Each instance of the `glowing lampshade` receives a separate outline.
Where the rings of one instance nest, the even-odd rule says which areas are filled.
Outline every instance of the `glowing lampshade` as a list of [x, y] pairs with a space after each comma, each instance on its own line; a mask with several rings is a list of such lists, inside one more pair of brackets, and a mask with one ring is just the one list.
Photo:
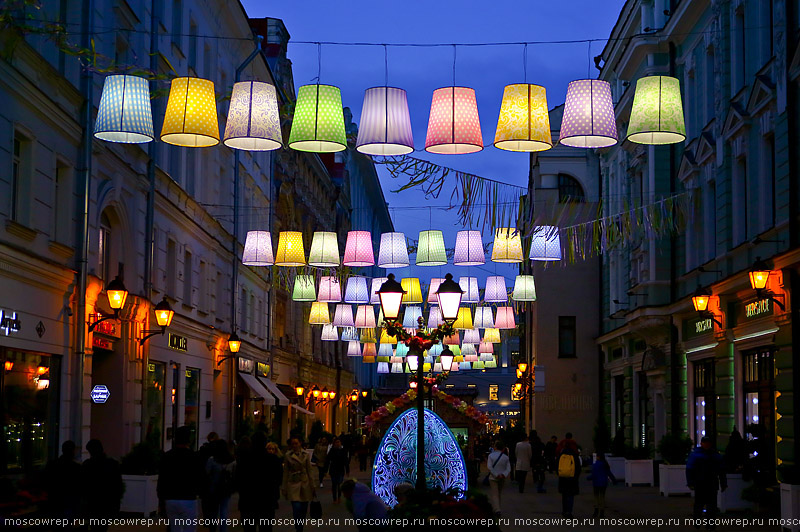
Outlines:
[[417, 322], [418, 318], [422, 316], [422, 307], [414, 305], [412, 306], [408, 306], [405, 308], [403, 322], [403, 327], [416, 328], [418, 324]]
[[460, 346], [458, 345], [450, 345], [449, 348], [454, 357], [454, 359], [459, 359], [459, 361], [463, 360], [463, 355], [462, 357]]
[[363, 347], [362, 356], [367, 357], [377, 356], [377, 349], [375, 344], [373, 343], [366, 343]]
[[280, 266], [293, 267], [305, 265], [305, 253], [303, 243], [302, 233], [295, 231], [283, 231], [279, 233], [279, 241], [276, 256], [275, 265]]
[[493, 369], [497, 368], [497, 363], [496, 359], [492, 356], [490, 360], [485, 361], [484, 364], [485, 369]]
[[475, 344], [480, 343], [481, 339], [480, 338], [480, 331], [476, 328], [472, 328], [474, 329], [469, 329], [464, 331], [463, 342], [467, 344]]
[[[361, 332], [359, 340], [362, 343], [369, 343], [376, 344], [375, 328], [361, 328], [360, 330]], [[371, 306], [367, 306], [371, 309], [372, 311]]]
[[420, 304], [423, 302], [419, 278], [403, 278], [401, 281], [401, 285], [405, 293], [402, 298], [402, 304]]
[[462, 371], [467, 371], [471, 369], [471, 363], [469, 362], [463, 361], [457, 364], [459, 364], [459, 370]]
[[482, 354], [492, 354], [494, 351], [493, 344], [490, 342], [481, 342], [479, 345], [478, 352]]
[[401, 362], [395, 362], [391, 363], [391, 373], [403, 373], [403, 363]]
[[328, 303], [314, 301], [312, 305], [309, 317], [309, 324], [314, 325], [326, 325], [330, 323], [330, 319]]
[[499, 343], [501, 342], [499, 329], [495, 328], [488, 328], [484, 330], [483, 342]]
[[460, 367], [459, 369], [460, 364], [458, 362], [452, 361], [451, 364], [450, 370], [451, 372], [455, 372], [459, 371]]
[[440, 310], [438, 306], [432, 306], [429, 311], [429, 316], [427, 322], [427, 326], [432, 329], [437, 327], [443, 323]]
[[316, 290], [314, 284], [314, 277], [310, 275], [298, 275], [295, 277], [292, 295], [292, 301], [307, 302], [316, 300]]
[[191, 77], [180, 77], [172, 80], [165, 116], [160, 138], [165, 143], [186, 147], [205, 147], [214, 146], [219, 143], [219, 130], [215, 95], [213, 82], [209, 80]]
[[530, 275], [519, 275], [516, 277], [514, 289], [511, 296], [513, 300], [523, 302], [529, 302], [536, 301], [536, 293], [534, 280], [534, 276]]
[[354, 327], [347, 327], [343, 328], [341, 336], [341, 341], [360, 341], [360, 336], [357, 329], [353, 326]]
[[442, 353], [443, 349], [443, 348], [442, 344], [434, 344], [428, 351], [428, 355], [432, 357], [437, 357]]
[[610, 85], [608, 81], [585, 79], [569, 82], [560, 131], [559, 143], [568, 146], [586, 148], [598, 148], [614, 145], [617, 141], [618, 135]]
[[532, 234], [531, 249], [529, 258], [532, 260], [542, 261], [561, 260], [561, 246], [558, 226], [540, 226], [535, 228]]
[[495, 320], [495, 327], [498, 329], [513, 329], [516, 327], [514, 313], [512, 307], [498, 307]]
[[147, 80], [141, 77], [125, 75], [110, 75], [105, 79], [98, 110], [97, 120], [95, 124], [94, 135], [99, 139], [111, 142], [126, 143], [143, 143], [153, 141], [154, 133], [149, 86]]
[[271, 235], [269, 231], [248, 231], [245, 242], [242, 261], [244, 265], [253, 266], [271, 266], [274, 262]]
[[300, 151], [323, 153], [338, 152], [346, 149], [347, 145], [340, 89], [329, 85], [314, 84], [299, 87], [288, 144], [290, 148]]
[[438, 298], [437, 291], [440, 285], [444, 280], [443, 278], [432, 278], [430, 284], [428, 293], [427, 302], [432, 305], [438, 305]]
[[404, 357], [408, 355], [409, 350], [408, 346], [401, 342], [399, 342], [396, 346], [396, 356], [400, 357]]
[[494, 327], [494, 322], [492, 310], [490, 307], [478, 307], [475, 311], [475, 315], [474, 324], [476, 328], [488, 329]]
[[452, 335], [444, 338], [443, 343], [446, 345], [454, 346], [458, 346], [460, 343], [460, 337], [458, 331], [457, 331]]
[[358, 305], [355, 318], [355, 327], [365, 329], [370, 328], [374, 329], [376, 325], [375, 314], [374, 308], [370, 305]]
[[480, 298], [478, 286], [478, 282], [476, 277], [459, 277], [459, 285], [463, 291], [461, 302], [464, 303], [478, 303]]
[[492, 276], [487, 277], [485, 290], [484, 291], [484, 302], [489, 303], [506, 303], [508, 299], [507, 289], [504, 276]]
[[353, 316], [351, 304], [337, 304], [332, 322], [336, 327], [356, 327]]
[[396, 344], [398, 339], [394, 336], [390, 336], [388, 332], [384, 328], [381, 333], [380, 342], [382, 344]]
[[272, 84], [256, 81], [243, 81], [234, 84], [232, 91], [227, 120], [223, 140], [224, 144], [231, 148], [252, 151], [263, 151], [274, 150], [282, 147], [282, 136], [276, 90]]
[[363, 357], [361, 361], [363, 363], [375, 363], [377, 357], [371, 356], [367, 357]]
[[527, 84], [512, 84], [505, 87], [497, 126], [494, 145], [503, 150], [522, 152], [534, 152], [546, 150], [552, 148], [552, 143], [548, 108], [545, 88], [539, 85]]
[[377, 373], [380, 374], [386, 374], [390, 373], [389, 363], [385, 362], [379, 362], [377, 366]]
[[447, 264], [447, 260], [442, 231], [437, 230], [420, 231], [416, 259], [416, 266], [441, 266]]
[[359, 341], [349, 341], [348, 344], [347, 356], [361, 356], [361, 347]]
[[386, 356], [391, 357], [395, 354], [391, 344], [387, 344], [381, 343], [378, 347], [378, 356]]
[[480, 265], [485, 263], [485, 255], [481, 233], [477, 231], [466, 230], [457, 232], [454, 254], [454, 265], [459, 266], [465, 266]]
[[337, 327], [332, 324], [325, 324], [322, 329], [321, 338], [322, 341], [338, 341], [339, 339], [338, 331]]
[[[411, 373], [412, 372], [416, 372], [418, 369], [419, 357], [415, 355], [414, 356], [410, 356], [406, 359], [407, 361], [407, 366]], [[412, 383], [413, 387], [415, 387], [416, 383]]]
[[347, 238], [344, 256], [343, 265], [353, 267], [362, 267], [374, 265], [374, 256], [370, 231], [349, 231]]
[[468, 343], [463, 343], [461, 346], [461, 355], [465, 357], [465, 360], [470, 360], [478, 354], [474, 344]]
[[384, 268], [397, 268], [409, 266], [409, 259], [405, 236], [403, 232], [382, 233], [379, 251], [378, 262], [378, 266]]
[[337, 278], [333, 276], [323, 276], [321, 278], [318, 292], [317, 301], [322, 302], [337, 303], [342, 301], [341, 286]]
[[476, 97], [474, 89], [463, 87], [444, 87], [434, 91], [428, 125], [425, 150], [432, 153], [441, 154], [463, 154], [481, 151], [483, 147]]
[[361, 304], [368, 304], [370, 301], [370, 295], [367, 286], [367, 279], [362, 276], [352, 276], [347, 279], [344, 296], [344, 303]]
[[377, 292], [380, 288], [388, 279], [387, 277], [379, 277], [377, 278], [373, 278], [371, 282], [370, 299], [370, 304], [380, 304], [380, 298]]
[[453, 326], [457, 329], [472, 329], [475, 327], [473, 326], [472, 313], [468, 307], [460, 307], [458, 313], [457, 318]]
[[335, 232], [327, 232], [317, 231], [313, 235], [308, 261], [308, 265], [319, 267], [338, 267], [340, 262], [339, 251], [337, 236]]
[[681, 142], [686, 139], [686, 134], [680, 89], [679, 80], [672, 76], [645, 76], [637, 81], [626, 138], [632, 142], [651, 145], [671, 144]]
[[414, 151], [412, 131], [406, 91], [399, 88], [383, 86], [370, 88], [366, 90], [363, 103], [356, 147], [357, 151], [371, 155], [388, 156], [409, 154]]
[[479, 360], [472, 363], [472, 369], [477, 370], [481, 370], [485, 369], [485, 364], [484, 362]]
[[433, 364], [432, 371], [435, 373], [441, 373], [443, 370], [443, 366], [441, 362], [437, 362]]
[[495, 235], [495, 239], [493, 243], [491, 261], [501, 263], [518, 263], [523, 261], [523, 257], [520, 232], [513, 228], [497, 228]]

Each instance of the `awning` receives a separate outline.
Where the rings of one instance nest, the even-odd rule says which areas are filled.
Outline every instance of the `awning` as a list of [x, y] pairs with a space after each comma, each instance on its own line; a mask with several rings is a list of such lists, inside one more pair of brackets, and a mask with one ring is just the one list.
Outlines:
[[315, 413], [308, 410], [295, 404], [292, 404], [292, 408], [293, 408], [299, 412], [310, 416], [315, 416]]
[[278, 402], [277, 404], [283, 406], [288, 406], [290, 403], [289, 399], [279, 390], [277, 385], [269, 378], [261, 378], [257, 377], [258, 381], [260, 382], [274, 395]]
[[271, 406], [276, 404], [275, 398], [272, 395], [256, 378], [256, 377], [250, 374], [240, 372], [239, 375], [257, 396], [264, 398], [264, 403]]

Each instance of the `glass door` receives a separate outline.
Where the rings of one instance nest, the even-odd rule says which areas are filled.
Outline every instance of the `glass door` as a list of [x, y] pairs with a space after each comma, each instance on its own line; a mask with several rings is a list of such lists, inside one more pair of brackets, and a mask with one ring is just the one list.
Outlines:
[[200, 380], [201, 370], [197, 368], [187, 368], [185, 372], [184, 401], [184, 424], [191, 430], [191, 439], [190, 448], [197, 450], [200, 395]]
[[775, 400], [774, 396], [775, 386], [774, 351], [772, 347], [766, 347], [743, 353], [744, 383], [743, 382], [745, 434], [750, 462], [755, 474], [763, 476], [765, 480], [769, 479], [774, 480], [775, 462]]
[[164, 418], [165, 412], [165, 394], [166, 364], [162, 362], [149, 362], [147, 370], [147, 418], [146, 439], [147, 443], [157, 449], [163, 449]]

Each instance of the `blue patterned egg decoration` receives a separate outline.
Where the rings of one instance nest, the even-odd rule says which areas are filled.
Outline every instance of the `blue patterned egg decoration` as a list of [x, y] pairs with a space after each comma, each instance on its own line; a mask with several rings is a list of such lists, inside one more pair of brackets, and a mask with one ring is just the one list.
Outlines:
[[[401, 483], [416, 484], [417, 470], [416, 464], [417, 442], [417, 410], [412, 408], [401, 414], [394, 422], [386, 433], [382, 440], [374, 462], [372, 483], [374, 492], [388, 505], [393, 507], [398, 503], [394, 493], [395, 486]], [[424, 409], [425, 435], [425, 461], [426, 483], [429, 488], [437, 488], [443, 491], [456, 490], [459, 498], [463, 498], [467, 490], [467, 476], [463, 455], [455, 437], [442, 419], [429, 409]]]

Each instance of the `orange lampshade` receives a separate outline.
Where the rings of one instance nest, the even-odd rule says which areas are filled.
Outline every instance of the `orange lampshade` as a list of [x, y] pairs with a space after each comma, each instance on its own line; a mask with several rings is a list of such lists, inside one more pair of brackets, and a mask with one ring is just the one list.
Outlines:
[[124, 286], [118, 275], [116, 278], [109, 283], [106, 289], [109, 305], [114, 310], [119, 310], [123, 308], [128, 292]]
[[700, 312], [705, 312], [707, 311], [711, 295], [710, 291], [704, 288], [698, 287], [694, 293], [692, 297], [692, 301], [695, 311]]
[[749, 278], [752, 290], [765, 290], [771, 271], [768, 266], [758, 257], [749, 273]]
[[163, 328], [168, 327], [171, 323], [174, 313], [165, 297], [156, 305], [154, 309], [156, 320], [159, 326]]

